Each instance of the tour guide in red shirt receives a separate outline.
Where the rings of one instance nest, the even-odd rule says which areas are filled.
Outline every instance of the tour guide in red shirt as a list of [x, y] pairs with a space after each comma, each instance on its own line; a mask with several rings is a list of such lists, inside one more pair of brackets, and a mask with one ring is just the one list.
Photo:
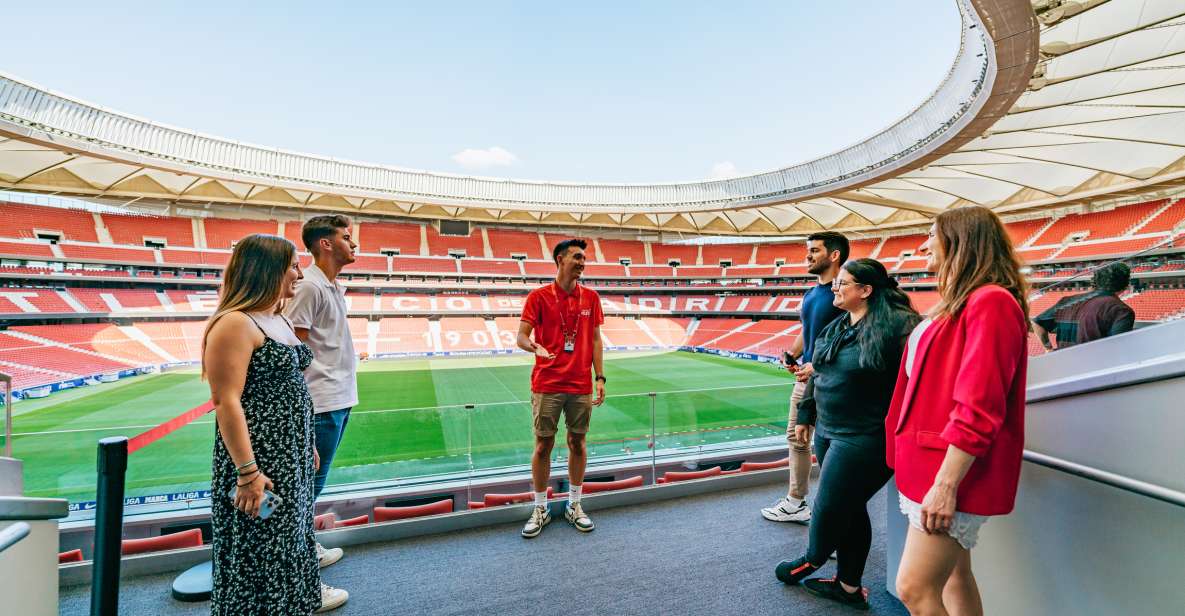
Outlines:
[[[587, 461], [586, 440], [593, 406], [599, 406], [605, 399], [605, 381], [603, 366], [603, 348], [600, 329], [604, 319], [598, 293], [577, 284], [585, 265], [586, 241], [569, 238], [553, 248], [553, 258], [558, 268], [556, 281], [531, 292], [525, 302], [517, 339], [517, 347], [536, 355], [531, 380], [533, 424], [535, 436], [535, 447], [532, 459], [532, 476], [535, 507], [521, 534], [526, 538], [536, 537], [550, 521], [547, 505], [547, 488], [550, 476], [550, 456], [554, 443], [560, 415], [565, 417], [569, 455], [569, 498], [564, 518], [580, 531], [589, 532], [595, 527], [581, 507], [582, 485]], [[596, 396], [592, 396], [594, 381]]]

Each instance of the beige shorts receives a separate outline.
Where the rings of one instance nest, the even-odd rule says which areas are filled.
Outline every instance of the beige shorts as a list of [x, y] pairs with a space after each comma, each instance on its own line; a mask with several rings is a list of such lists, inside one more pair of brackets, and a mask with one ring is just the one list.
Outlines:
[[532, 401], [533, 424], [535, 435], [539, 437], [551, 437], [556, 434], [560, 415], [563, 413], [568, 431], [575, 434], [587, 434], [590, 425], [592, 406], [592, 394], [542, 393], [532, 393]]

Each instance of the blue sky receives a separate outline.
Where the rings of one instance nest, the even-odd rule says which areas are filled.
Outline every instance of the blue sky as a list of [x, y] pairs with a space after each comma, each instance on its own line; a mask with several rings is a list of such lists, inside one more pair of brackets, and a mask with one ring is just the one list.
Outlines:
[[887, 126], [921, 102], [941, 80], [958, 48], [958, 14], [952, 0], [785, 2], [457, 2], [453, 3], [155, 2], [22, 2], [5, 8], [6, 33], [0, 40], [0, 70], [83, 100], [169, 124], [242, 141], [356, 160], [475, 175], [579, 181], [671, 181], [759, 171], [801, 162], [850, 145]]

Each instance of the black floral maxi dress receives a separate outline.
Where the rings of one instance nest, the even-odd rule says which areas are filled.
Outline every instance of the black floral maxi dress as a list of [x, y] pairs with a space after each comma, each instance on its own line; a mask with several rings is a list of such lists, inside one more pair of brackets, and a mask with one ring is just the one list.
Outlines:
[[237, 485], [237, 471], [217, 428], [213, 456], [212, 494], [213, 562], [213, 587], [211, 609], [213, 615], [308, 615], [321, 606], [320, 578], [314, 539], [312, 403], [302, 372], [312, 361], [312, 351], [303, 344], [288, 346], [265, 336], [265, 341], [251, 356], [241, 400], [256, 462], [274, 484], [273, 492], [284, 501], [267, 519], [254, 518], [236, 509], [227, 494]]

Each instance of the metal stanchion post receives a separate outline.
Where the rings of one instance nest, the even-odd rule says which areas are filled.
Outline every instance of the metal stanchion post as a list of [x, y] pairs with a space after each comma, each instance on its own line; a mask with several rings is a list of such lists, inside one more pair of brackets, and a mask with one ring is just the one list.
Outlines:
[[650, 440], [650, 445], [652, 473], [652, 484], [657, 484], [656, 465], [656, 453], [657, 445], [656, 422], [656, 392], [649, 392], [650, 404], [651, 431]]
[[474, 468], [473, 457], [472, 434], [472, 415], [475, 410], [475, 404], [468, 404], [463, 407], [466, 413], [467, 425], [467, 446], [468, 466], [467, 489], [467, 502], [473, 502], [472, 487]]
[[0, 373], [0, 381], [5, 385], [4, 410], [5, 417], [4, 444], [3, 458], [12, 458], [12, 405], [13, 401], [12, 394], [12, 377], [7, 374]]
[[97, 466], [97, 501], [94, 532], [95, 536], [92, 575], [91, 616], [117, 616], [118, 605], [123, 511], [128, 450], [128, 439], [124, 437], [109, 437], [99, 440]]

